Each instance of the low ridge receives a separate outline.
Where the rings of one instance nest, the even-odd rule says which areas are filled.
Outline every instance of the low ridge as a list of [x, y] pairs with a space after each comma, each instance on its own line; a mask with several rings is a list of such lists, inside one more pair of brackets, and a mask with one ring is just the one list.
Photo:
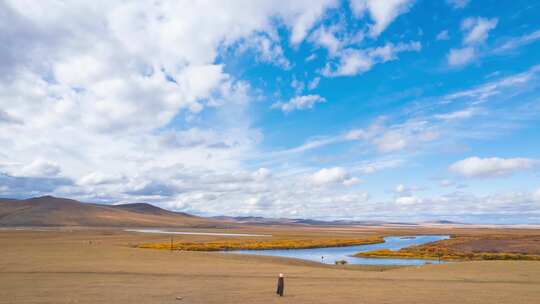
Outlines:
[[50, 196], [44, 196], [21, 200], [0, 198], [0, 226], [86, 226], [109, 227], [194, 227], [207, 228], [224, 227], [228, 225], [221, 221], [214, 219], [209, 219], [178, 212], [169, 211], [146, 203], [139, 203], [119, 205], [108, 205], [89, 203], [83, 203], [75, 200]]

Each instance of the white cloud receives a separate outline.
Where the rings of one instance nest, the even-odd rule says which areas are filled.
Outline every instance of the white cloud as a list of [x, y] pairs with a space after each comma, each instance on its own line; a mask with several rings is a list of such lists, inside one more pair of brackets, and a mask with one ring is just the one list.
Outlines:
[[359, 193], [342, 195], [335, 198], [335, 202], [337, 203], [346, 204], [363, 203], [367, 202], [370, 198], [370, 194], [363, 192]]
[[455, 182], [451, 180], [447, 179], [446, 179], [439, 181], [439, 185], [442, 187], [450, 187], [455, 185]]
[[440, 41], [441, 40], [448, 40], [450, 39], [449, 35], [448, 30], [444, 30], [440, 32], [439, 32], [436, 37], [436, 40]]
[[509, 76], [498, 80], [488, 82], [484, 84], [474, 88], [453, 93], [443, 97], [444, 103], [453, 102], [464, 99], [468, 100], [473, 104], [477, 104], [485, 102], [495, 96], [500, 96], [506, 93], [507, 94], [515, 95], [517, 91], [525, 89], [531, 84], [538, 81], [538, 75], [540, 72], [540, 65], [535, 65], [528, 69], [527, 71]]
[[334, 56], [342, 46], [342, 42], [335, 35], [335, 33], [338, 29], [336, 25], [329, 27], [321, 26], [312, 34], [311, 39], [314, 43], [327, 49], [330, 56]]
[[447, 61], [450, 66], [458, 67], [463, 66], [473, 61], [478, 56], [479, 48], [487, 39], [489, 36], [489, 32], [497, 26], [498, 20], [497, 18], [491, 18], [491, 19], [479, 17], [471, 17], [463, 20], [461, 25], [461, 29], [464, 33], [463, 42], [462, 41], [463, 47], [451, 49], [447, 55]]
[[369, 56], [366, 52], [360, 50], [346, 49], [341, 54], [340, 61], [337, 68], [334, 71], [328, 63], [322, 71], [322, 74], [327, 77], [346, 76], [353, 76], [362, 73], [371, 69], [374, 64], [373, 60]]
[[426, 121], [410, 121], [400, 125], [396, 125], [377, 136], [372, 141], [378, 151], [386, 153], [399, 151], [408, 148], [414, 148], [419, 146], [423, 143], [432, 141], [438, 138], [438, 133], [432, 128], [429, 125]]
[[[389, 153], [397, 152], [406, 149], [414, 150], [419, 148], [425, 144], [434, 141], [440, 137], [437, 126], [432, 124], [426, 120], [411, 120], [396, 124], [386, 126], [383, 122], [384, 119], [379, 119], [365, 129], [352, 129], [341, 134], [329, 137], [322, 137], [311, 140], [297, 147], [279, 152], [283, 154], [302, 153], [329, 145], [338, 144], [351, 141], [359, 141], [367, 145], [367, 148], [375, 150], [376, 152]], [[390, 164], [390, 168], [400, 162], [392, 159], [391, 161], [379, 163], [383, 168], [387, 167], [386, 164]], [[367, 165], [364, 169], [368, 171], [373, 170]]]
[[439, 114], [435, 115], [435, 118], [446, 121], [453, 121], [471, 118], [472, 117], [477, 114], [479, 110], [475, 108], [469, 108], [465, 109], [452, 112], [441, 114]]
[[449, 168], [449, 170], [460, 175], [471, 178], [484, 178], [506, 176], [513, 174], [520, 171], [529, 170], [535, 167], [539, 162], [535, 160], [526, 158], [500, 158], [496, 157], [488, 158], [470, 157], [453, 163]]
[[498, 20], [497, 18], [493, 18], [489, 19], [480, 17], [474, 18], [468, 18], [464, 20], [461, 25], [461, 30], [467, 32], [462, 42], [466, 45], [473, 45], [485, 42], [488, 37], [489, 32], [497, 26]]
[[358, 184], [362, 182], [362, 180], [356, 177], [351, 177], [343, 181], [343, 184], [346, 186], [350, 186]]
[[422, 199], [414, 196], [400, 196], [395, 199], [396, 204], [403, 205], [410, 205], [417, 204], [422, 202]]
[[465, 48], [451, 49], [447, 56], [447, 60], [449, 65], [452, 66], [461, 66], [465, 65], [469, 63], [474, 59], [476, 55], [476, 50], [472, 47], [463, 47]]
[[249, 207], [253, 209], [260, 210], [265, 210], [272, 207], [273, 203], [269, 197], [263, 196], [254, 196], [256, 197], [252, 197], [248, 198], [246, 202]]
[[498, 54], [502, 53], [507, 52], [520, 47], [534, 42], [540, 39], [540, 30], [537, 30], [533, 32], [519, 37], [517, 37], [510, 39], [494, 49], [492, 53]]
[[446, 2], [455, 9], [460, 9], [464, 8], [469, 4], [470, 0], [447, 0]]
[[22, 120], [14, 117], [7, 112], [2, 110], [0, 110], [0, 124], [22, 124], [23, 122]]
[[376, 145], [378, 150], [382, 152], [387, 152], [398, 151], [404, 149], [408, 144], [408, 137], [404, 136], [401, 132], [397, 131], [391, 131], [386, 133], [381, 137], [377, 138], [374, 142]]
[[296, 79], [296, 77], [293, 77], [293, 79], [291, 82], [291, 86], [294, 90], [296, 94], [302, 94], [305, 88], [305, 83], [302, 81]]
[[308, 88], [309, 90], [313, 90], [317, 88], [320, 82], [321, 77], [315, 77], [315, 78], [311, 80], [308, 84]]
[[396, 17], [409, 11], [415, 1], [411, 0], [388, 0], [384, 1], [374, 0], [350, 0], [351, 9], [357, 17], [362, 17], [367, 9], [374, 23], [370, 29], [370, 34], [372, 37], [376, 37], [382, 33], [393, 21]]
[[116, 183], [121, 181], [125, 179], [124, 177], [120, 176], [107, 175], [100, 172], [92, 172], [84, 176], [77, 181], [77, 184], [85, 186], [88, 185], [100, 185]]
[[540, 187], [535, 191], [534, 196], [534, 198], [538, 201], [540, 202]]
[[256, 58], [259, 62], [263, 62], [273, 64], [284, 69], [289, 69], [291, 66], [291, 64], [287, 58], [285, 57], [284, 52], [279, 42], [272, 38], [271, 36], [262, 34], [257, 34], [246, 38], [236, 50], [237, 53], [241, 53], [247, 50], [251, 49], [255, 51]]
[[305, 61], [308, 62], [315, 60], [317, 58], [317, 54], [315, 53], [310, 54], [308, 57], [306, 57]]
[[416, 186], [407, 186], [403, 184], [399, 184], [395, 187], [394, 192], [394, 194], [396, 198], [396, 203], [399, 198], [404, 198], [401, 202], [411, 201], [412, 198], [414, 198], [416, 202], [421, 202], [421, 199], [415, 196], [414, 192], [425, 190], [424, 189]]
[[347, 186], [350, 186], [358, 183], [361, 181], [355, 177], [351, 177], [346, 171], [346, 170], [340, 167], [334, 167], [332, 168], [324, 168], [318, 171], [311, 175], [311, 179], [314, 184], [319, 186], [324, 185], [332, 184], [341, 183]]
[[353, 49], [351, 48], [345, 49], [339, 53], [339, 61], [335, 64], [328, 63], [321, 72], [325, 76], [329, 77], [346, 76], [354, 76], [370, 70], [374, 65], [397, 59], [397, 54], [401, 52], [414, 51], [421, 51], [421, 44], [417, 42], [395, 44], [389, 43], [381, 47], [365, 49]]
[[[31, 6], [19, 1], [3, 1], [0, 44], [0, 138], [1, 151], [0, 196], [26, 196], [51, 194], [98, 202], [128, 202], [147, 201], [178, 210], [206, 215], [228, 214], [239, 215], [258, 213], [265, 216], [335, 218], [390, 216], [396, 209], [414, 212], [443, 212], [454, 209], [443, 204], [425, 207], [432, 202], [460, 202], [461, 196], [424, 199], [405, 193], [398, 201], [409, 205], [396, 207], [396, 201], [370, 200], [370, 194], [351, 186], [362, 182], [355, 174], [369, 174], [406, 164], [407, 153], [403, 153], [339, 165], [349, 155], [338, 155], [321, 165], [326, 168], [310, 167], [302, 167], [290, 154], [307, 152], [327, 145], [345, 143], [360, 148], [353, 153], [412, 151], [436, 138], [439, 130], [428, 121], [389, 119], [388, 126], [381, 121], [365, 128], [336, 132], [335, 136], [312, 137], [297, 148], [268, 153], [258, 150], [264, 134], [252, 122], [252, 100], [258, 100], [259, 89], [234, 76], [223, 57], [239, 55], [283, 68], [292, 68], [282, 43], [291, 43], [295, 49], [307, 38], [318, 37], [320, 44], [332, 52], [329, 74], [356, 75], [378, 64], [396, 59], [399, 52], [421, 50], [419, 42], [378, 44], [374, 39], [368, 42], [375, 47], [359, 49], [366, 27], [350, 34], [322, 19], [330, 8], [339, 6], [340, 2], [303, 0], [285, 2], [261, 1], [177, 3], [173, 1], [123, 2], [33, 2]], [[377, 36], [412, 5], [408, 1], [366, 2], [364, 10], [374, 19], [369, 34]], [[479, 99], [535, 80], [531, 73], [448, 97], [451, 101], [462, 98]], [[483, 207], [482, 213], [506, 209], [509, 201], [528, 209], [532, 193], [488, 199], [495, 207]], [[289, 101], [292, 110], [314, 107], [321, 99], [300, 93]], [[308, 83], [310, 72], [306, 71], [294, 89], [316, 89], [321, 77], [315, 77]], [[458, 111], [439, 115], [441, 119], [462, 118], [464, 114]], [[482, 197], [463, 200], [475, 208]], [[305, 60], [317, 58], [314, 52]], [[465, 204], [457, 205], [467, 211]]]
[[277, 102], [272, 105], [272, 108], [277, 108], [281, 110], [285, 113], [288, 113], [296, 110], [300, 110], [311, 109], [317, 103], [321, 103], [326, 102], [326, 99], [318, 95], [304, 95], [302, 96], [298, 96], [291, 98], [288, 102], [284, 103], [280, 102]]
[[[16, 174], [17, 178], [5, 175], [2, 182], [10, 185], [10, 195], [33, 195], [18, 184], [25, 178], [38, 177], [46, 184], [33, 186], [40, 191], [60, 193], [87, 200], [126, 201], [151, 198], [182, 201], [183, 206], [188, 206], [187, 197], [202, 201], [211, 190], [192, 193], [197, 186], [191, 183], [220, 173], [243, 172], [244, 178], [255, 183], [267, 175], [262, 169], [252, 175], [244, 170], [243, 160], [254, 155], [255, 146], [262, 138], [261, 132], [253, 127], [248, 110], [255, 90], [226, 71], [218, 57], [249, 50], [257, 61], [271, 63], [286, 68], [290, 65], [280, 44], [281, 38], [277, 31], [279, 27], [291, 29], [290, 42], [295, 45], [300, 44], [329, 8], [338, 4], [333, 0], [305, 1], [282, 3], [273, 1], [213, 2], [107, 2], [33, 3], [31, 9], [17, 1], [8, 1], [2, 5], [4, 14], [0, 26], [5, 34], [0, 39], [0, 138], [2, 163], [27, 164], [10, 166], [4, 174]], [[218, 188], [227, 191], [238, 186], [223, 182]], [[180, 172], [197, 172], [184, 179], [174, 176]], [[309, 105], [299, 102], [298, 107]]]
[[266, 168], [260, 168], [252, 174], [255, 181], [261, 182], [267, 180], [271, 175], [270, 170], [269, 170]]
[[402, 184], [398, 184], [400, 185], [396, 186], [395, 192], [400, 193], [402, 193], [406, 191], [408, 189]]
[[[318, 0], [314, 1], [308, 0], [296, 1], [285, 3], [283, 3], [284, 7], [289, 7], [292, 13], [286, 13], [286, 19], [293, 19], [288, 23], [292, 24], [292, 31], [290, 40], [293, 45], [296, 45], [303, 41], [311, 28], [326, 10], [337, 5], [337, 1], [333, 0]], [[260, 5], [259, 3], [253, 3], [254, 7]]]
[[395, 159], [389, 158], [391, 159], [385, 159], [367, 162], [362, 163], [356, 166], [355, 169], [356, 170], [364, 174], [372, 174], [381, 170], [395, 168], [399, 167], [403, 162], [401, 159]]
[[61, 168], [57, 163], [41, 159], [38, 159], [23, 167], [17, 172], [14, 174], [20, 176], [39, 177], [51, 177], [58, 176], [61, 172]]

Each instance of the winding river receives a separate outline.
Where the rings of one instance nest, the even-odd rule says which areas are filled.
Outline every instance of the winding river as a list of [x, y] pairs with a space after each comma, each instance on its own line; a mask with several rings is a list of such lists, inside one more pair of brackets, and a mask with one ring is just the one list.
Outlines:
[[376, 265], [422, 265], [428, 263], [440, 263], [435, 260], [411, 259], [377, 258], [366, 258], [352, 257], [355, 253], [381, 249], [398, 250], [402, 248], [441, 240], [448, 239], [449, 235], [419, 235], [415, 236], [392, 236], [384, 238], [385, 242], [376, 244], [352, 246], [305, 249], [271, 250], [246, 250], [230, 251], [230, 253], [241, 254], [248, 254], [285, 257], [302, 259], [329, 264], [334, 264], [336, 260], [345, 260], [349, 264]]

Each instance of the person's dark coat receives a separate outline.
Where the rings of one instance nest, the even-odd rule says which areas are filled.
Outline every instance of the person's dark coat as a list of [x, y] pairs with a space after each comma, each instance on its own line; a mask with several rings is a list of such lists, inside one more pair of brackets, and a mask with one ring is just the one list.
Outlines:
[[280, 296], [283, 296], [284, 290], [284, 278], [279, 276], [277, 285], [277, 289], [276, 293]]

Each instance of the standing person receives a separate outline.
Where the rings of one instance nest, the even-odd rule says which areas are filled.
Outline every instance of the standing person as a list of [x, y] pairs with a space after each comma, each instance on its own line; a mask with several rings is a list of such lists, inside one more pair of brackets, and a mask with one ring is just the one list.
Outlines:
[[283, 296], [284, 290], [284, 277], [282, 273], [280, 273], [279, 276], [278, 280], [277, 289], [276, 293], [280, 296]]

